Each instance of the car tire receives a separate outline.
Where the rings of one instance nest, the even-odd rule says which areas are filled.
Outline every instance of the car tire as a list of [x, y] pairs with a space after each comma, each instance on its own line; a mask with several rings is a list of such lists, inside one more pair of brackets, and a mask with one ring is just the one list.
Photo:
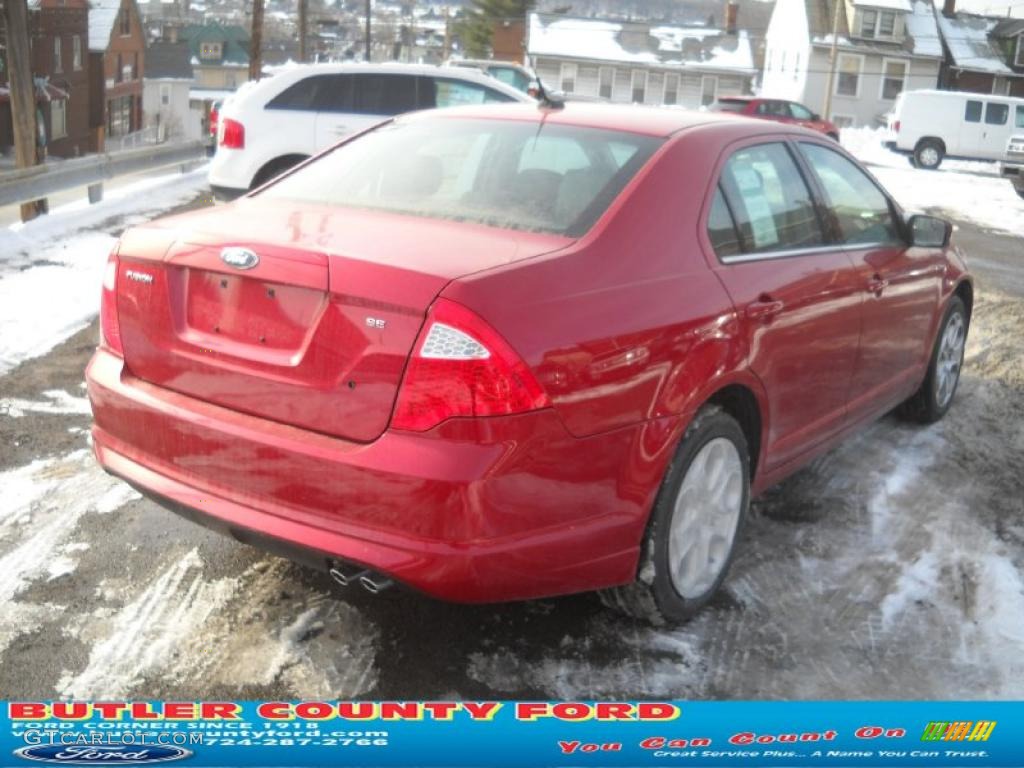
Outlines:
[[747, 441], [737, 421], [717, 406], [704, 406], [689, 426], [665, 475], [651, 514], [642, 544], [637, 579], [629, 584], [600, 591], [599, 595], [605, 606], [658, 626], [689, 620], [710, 601], [726, 577], [731, 564], [750, 500], [750, 465]]
[[289, 155], [269, 162], [260, 169], [254, 177], [250, 186], [250, 191], [254, 190], [262, 186], [267, 182], [309, 158], [305, 156]]
[[948, 411], [954, 398], [962, 368], [966, 339], [969, 326], [969, 318], [962, 298], [954, 295], [949, 302], [933, 348], [925, 378], [917, 392], [901, 405], [899, 414], [911, 420], [927, 424], [940, 420]]
[[1014, 188], [1018, 195], [1022, 198], [1024, 198], [1024, 180], [1019, 182], [1014, 182]]
[[913, 158], [916, 167], [928, 170], [934, 170], [939, 168], [945, 155], [945, 151], [943, 146], [939, 141], [932, 139], [924, 139], [919, 142], [915, 148]]

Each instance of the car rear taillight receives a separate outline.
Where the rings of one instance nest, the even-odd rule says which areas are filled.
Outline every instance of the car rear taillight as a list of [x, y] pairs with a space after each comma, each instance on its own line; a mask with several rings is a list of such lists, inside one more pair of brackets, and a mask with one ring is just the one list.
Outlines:
[[893, 128], [894, 132], [899, 133], [901, 125], [901, 121], [897, 120], [893, 123]]
[[245, 145], [245, 132], [244, 125], [237, 121], [229, 118], [224, 118], [220, 120], [220, 146], [231, 149], [243, 149]]
[[549, 399], [528, 367], [503, 338], [472, 311], [461, 305], [445, 299], [438, 299], [433, 306], [407, 365], [392, 421], [392, 428], [413, 431], [425, 431], [450, 418], [459, 417], [484, 417], [517, 414], [550, 406]]
[[103, 279], [101, 298], [100, 317], [101, 344], [105, 345], [109, 350], [122, 357], [124, 356], [117, 309], [117, 283], [118, 261], [118, 249], [116, 245], [108, 257]]

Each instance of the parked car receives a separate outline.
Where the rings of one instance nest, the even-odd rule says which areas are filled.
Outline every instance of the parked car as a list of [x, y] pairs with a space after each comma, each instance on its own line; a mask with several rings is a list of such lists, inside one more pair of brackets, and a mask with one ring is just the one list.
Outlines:
[[242, 88], [220, 109], [218, 145], [209, 174], [210, 185], [218, 199], [231, 199], [258, 186], [345, 137], [364, 130], [389, 117], [413, 110], [469, 104], [534, 100], [520, 91], [474, 70], [417, 65], [310, 64], [280, 68], [274, 76]]
[[720, 98], [711, 105], [710, 111], [727, 112], [793, 125], [798, 125], [826, 135], [836, 141], [840, 140], [838, 127], [803, 105], [796, 102], [777, 99], [733, 96]]
[[1024, 198], [1024, 133], [1010, 137], [1004, 157], [1000, 164], [1000, 173], [1009, 179], [1020, 196]]
[[99, 464], [167, 507], [246, 542], [261, 544], [379, 593], [396, 581], [437, 598], [469, 602], [504, 601], [600, 589], [609, 605], [655, 622], [686, 619], [707, 602], [725, 579], [749, 500], [894, 406], [923, 423], [941, 419], [954, 401], [973, 300], [972, 282], [945, 220], [906, 214], [865, 169], [830, 139], [802, 128], [677, 110], [571, 103], [560, 109], [510, 104], [418, 113], [396, 118], [325, 153], [228, 206], [200, 210], [129, 229], [111, 253], [103, 286], [100, 345], [86, 371]]
[[536, 80], [535, 74], [525, 67], [514, 62], [507, 61], [480, 59], [450, 59], [445, 62], [446, 66], [478, 70], [524, 93], [534, 95]]
[[888, 128], [891, 138], [884, 143], [889, 149], [909, 156], [914, 166], [926, 169], [937, 169], [945, 158], [980, 160], [1002, 160], [1010, 137], [1024, 128], [1024, 99], [1003, 96], [953, 91], [922, 90], [900, 93], [888, 118]]

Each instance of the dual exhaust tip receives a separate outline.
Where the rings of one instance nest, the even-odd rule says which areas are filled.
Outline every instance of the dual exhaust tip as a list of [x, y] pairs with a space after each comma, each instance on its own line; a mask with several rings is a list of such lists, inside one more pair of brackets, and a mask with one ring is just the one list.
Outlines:
[[379, 594], [393, 586], [393, 580], [379, 573], [356, 565], [342, 564], [334, 564], [329, 570], [329, 574], [334, 581], [345, 588], [357, 583], [373, 595]]

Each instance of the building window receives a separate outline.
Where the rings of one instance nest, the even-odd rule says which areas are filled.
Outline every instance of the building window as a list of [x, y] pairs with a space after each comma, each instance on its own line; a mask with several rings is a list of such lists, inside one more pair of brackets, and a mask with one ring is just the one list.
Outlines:
[[82, 68], [82, 37], [77, 35], [72, 38], [73, 48], [73, 69], [79, 72]]
[[855, 97], [859, 96], [860, 77], [863, 60], [859, 55], [841, 54], [838, 60], [838, 72], [836, 80], [835, 92], [838, 95]]
[[702, 76], [701, 85], [701, 106], [709, 106], [717, 99], [717, 88], [718, 78], [715, 76], [706, 76]]
[[127, 6], [121, 8], [119, 19], [120, 33], [123, 36], [130, 36], [131, 32], [131, 20], [129, 10]]
[[138, 61], [139, 55], [136, 51], [133, 55], [131, 73], [131, 79], [134, 80], [138, 79]]
[[113, 137], [124, 136], [132, 131], [132, 97], [126, 96], [112, 99], [108, 102], [108, 136]]
[[864, 38], [891, 38], [895, 37], [896, 19], [896, 12], [890, 11], [861, 10], [860, 15], [860, 36]]
[[57, 73], [63, 72], [62, 53], [62, 42], [60, 37], [56, 36], [53, 40], [53, 71]]
[[1016, 66], [1024, 66], [1024, 33], [1017, 36], [1017, 45], [1015, 59]]
[[883, 60], [883, 74], [881, 90], [881, 98], [885, 100], [893, 100], [904, 90], [907, 71], [907, 62], [903, 61]]
[[631, 99], [632, 103], [637, 103], [641, 104], [645, 102], [647, 85], [647, 77], [648, 73], [644, 70], [633, 70], [631, 77]]
[[165, 107], [170, 105], [171, 88], [169, 84], [161, 83], [159, 89], [160, 103]]
[[870, 38], [875, 37], [875, 29], [877, 22], [878, 12], [871, 10], [861, 10], [861, 22], [860, 33], [861, 37]]
[[116, 63], [114, 76], [115, 82], [122, 82], [123, 76], [123, 64], [122, 57], [119, 52], [116, 56]]
[[222, 55], [222, 43], [218, 42], [205, 42], [200, 44], [200, 59], [209, 60], [219, 60]]
[[65, 99], [50, 101], [50, 140], [54, 140], [63, 138], [67, 136], [66, 101]]
[[577, 65], [573, 63], [562, 63], [560, 74], [560, 87], [562, 92], [567, 93], [574, 93], [576, 88], [577, 69]]
[[663, 103], [667, 105], [673, 105], [678, 104], [678, 96], [679, 76], [676, 74], [665, 74], [664, 86]]
[[607, 67], [601, 67], [599, 71], [599, 97], [610, 100], [612, 96], [614, 76], [614, 69]]

